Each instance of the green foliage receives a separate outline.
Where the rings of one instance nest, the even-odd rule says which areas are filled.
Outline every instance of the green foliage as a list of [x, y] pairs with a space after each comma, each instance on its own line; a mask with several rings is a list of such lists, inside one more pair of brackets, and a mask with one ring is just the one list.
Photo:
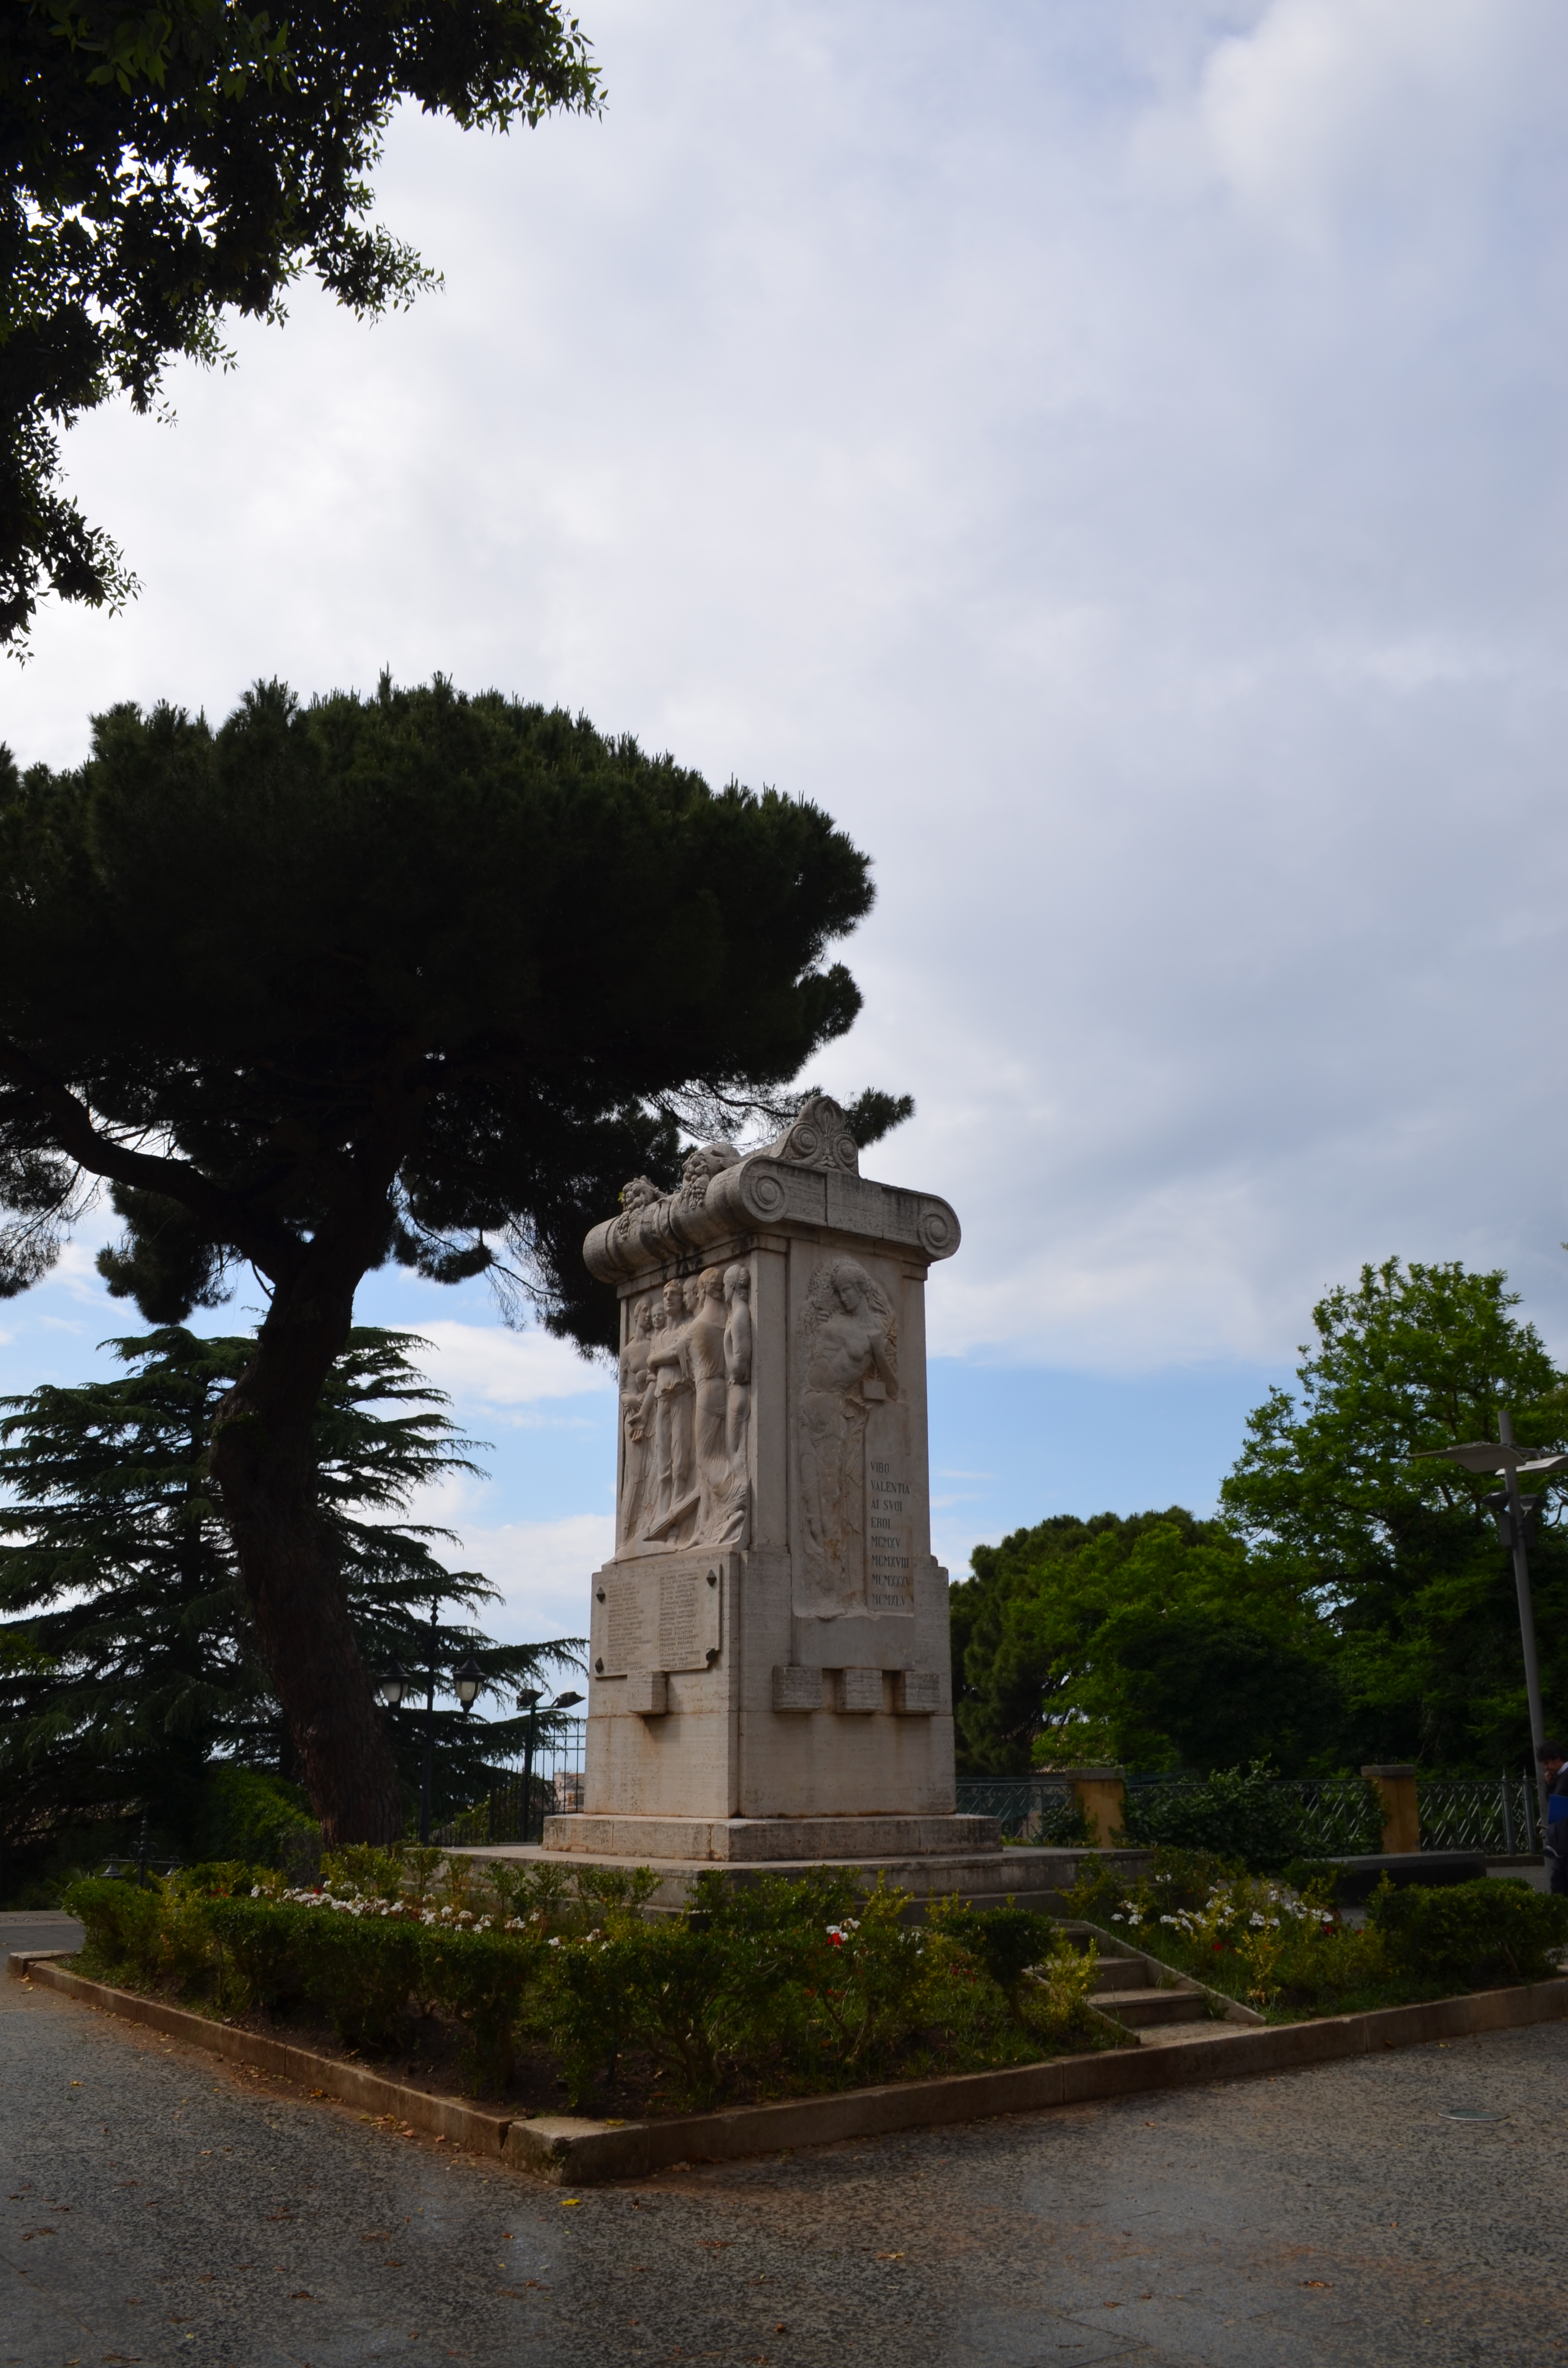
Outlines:
[[381, 2053], [404, 2044], [418, 2015], [436, 2012], [461, 2029], [460, 2064], [472, 2087], [504, 2091], [521, 2040], [545, 2048], [578, 2106], [626, 2055], [654, 2066], [670, 2100], [699, 2108], [748, 2085], [773, 2091], [839, 2086], [931, 2068], [1030, 2060], [1063, 2046], [1103, 2044], [1084, 2004], [1096, 1965], [1036, 1916], [938, 1902], [927, 1929], [909, 1921], [909, 1896], [882, 1886], [865, 1896], [842, 1873], [823, 1870], [796, 1881], [768, 1876], [747, 1889], [703, 1877], [687, 1913], [644, 1917], [652, 1873], [448, 1861], [437, 1874], [431, 1852], [352, 1849], [329, 1858], [329, 1891], [307, 1896], [227, 1864], [177, 1874], [148, 1888], [95, 1879], [74, 1884], [67, 1902], [86, 1926], [85, 1969], [227, 2011], [307, 2011], [325, 2018], [349, 2046]]
[[108, 1982], [152, 1983], [162, 1966], [159, 1941], [163, 1915], [163, 1895], [156, 1886], [141, 1887], [124, 1881], [86, 1877], [72, 1884], [64, 1895], [69, 1912], [84, 1924], [85, 1938], [81, 1962], [83, 1971]]
[[240, 0], [165, 0], [159, 11], [129, 12], [115, 0], [17, 0], [0, 17], [0, 96], [6, 164], [0, 183], [0, 269], [6, 281], [6, 378], [0, 443], [0, 641], [25, 632], [41, 586], [95, 605], [120, 600], [132, 586], [111, 543], [54, 486], [59, 454], [53, 432], [121, 389], [140, 412], [153, 406], [170, 358], [228, 365], [219, 329], [224, 312], [280, 321], [284, 289], [306, 270], [358, 315], [405, 304], [433, 279], [413, 251], [369, 220], [370, 178], [393, 108], [408, 99], [466, 126], [536, 123], [551, 109], [597, 109], [601, 89], [577, 24], [549, 0], [470, 0], [462, 7], [384, 0], [300, 0], [279, 19]]
[[[1260, 1873], [1279, 1872], [1303, 1852], [1303, 1812], [1267, 1762], [1255, 1762], [1249, 1770], [1215, 1770], [1206, 1781], [1129, 1788], [1123, 1828], [1129, 1845], [1160, 1845], [1183, 1850], [1212, 1853]], [[1365, 1785], [1363, 1848], [1369, 1851], [1381, 1847], [1382, 1810], [1372, 1786]]]
[[1023, 1775], [1028, 1769], [1108, 1759], [1144, 1768], [1224, 1765], [1262, 1751], [1290, 1770], [1333, 1761], [1339, 1698], [1325, 1661], [1326, 1633], [1291, 1577], [1256, 1561], [1230, 1530], [1173, 1508], [1163, 1514], [1053, 1519], [972, 1554], [973, 1577], [950, 1590], [954, 1667], [961, 1680], [955, 1706], [963, 1775]]
[[308, 1799], [301, 1788], [268, 1771], [225, 1760], [210, 1767], [203, 1782], [199, 1817], [195, 1820], [194, 1846], [204, 1852], [233, 1853], [233, 1862], [248, 1866], [279, 1867], [289, 1848], [320, 1833], [311, 1818]]
[[1368, 1902], [1368, 1922], [1382, 1935], [1394, 1966], [1463, 1989], [1546, 1980], [1560, 1972], [1559, 1955], [1568, 1942], [1568, 1898], [1537, 1892], [1519, 1879], [1488, 1878], [1449, 1886], [1394, 1886], [1385, 1878]]
[[[229, 1529], [209, 1478], [208, 1453], [215, 1415], [254, 1349], [245, 1338], [201, 1338], [176, 1326], [112, 1343], [128, 1375], [0, 1401], [0, 1842], [11, 1862], [10, 1889], [44, 1837], [75, 1815], [97, 1817], [102, 1829], [88, 1851], [99, 1857], [145, 1805], [159, 1852], [234, 1858], [274, 1866], [314, 1832], [308, 1796], [279, 1771], [291, 1758], [278, 1701], [245, 1618]], [[429, 1600], [439, 1593], [450, 1607], [437, 1634], [444, 1664], [474, 1652], [492, 1691], [535, 1678], [571, 1645], [499, 1646], [451, 1611], [476, 1609], [496, 1594], [482, 1575], [447, 1571], [434, 1552], [445, 1533], [397, 1519], [415, 1487], [472, 1464], [437, 1393], [411, 1364], [412, 1335], [357, 1330], [330, 1374], [314, 1425], [319, 1497], [361, 1648], [372, 1667], [427, 1660]], [[437, 1714], [437, 1808], [472, 1796], [521, 1736], [523, 1721], [475, 1724], [445, 1708]], [[391, 1721], [410, 1798], [416, 1788], [422, 1713], [411, 1709]]]
[[[1564, 1384], [1533, 1326], [1510, 1314], [1518, 1302], [1501, 1271], [1470, 1274], [1458, 1260], [1430, 1266], [1390, 1260], [1363, 1269], [1358, 1287], [1335, 1289], [1312, 1311], [1317, 1340], [1299, 1370], [1301, 1400], [1278, 1388], [1249, 1419], [1247, 1444], [1221, 1491], [1226, 1516], [1257, 1565], [1315, 1600], [1335, 1636], [1335, 1667], [1348, 1702], [1346, 1757], [1494, 1770], [1528, 1743], [1512, 1569], [1482, 1498], [1496, 1483], [1447, 1463], [1412, 1460], [1458, 1440], [1496, 1438], [1499, 1404], [1511, 1407], [1517, 1438], [1546, 1450], [1568, 1442]], [[1530, 1553], [1537, 1625], [1548, 1699], [1568, 1685], [1568, 1542], [1561, 1526], [1562, 1483], [1546, 1489], [1551, 1516]]]
[[1369, 1902], [1366, 1930], [1346, 1927], [1333, 1906], [1334, 1868], [1291, 1883], [1247, 1873], [1233, 1861], [1209, 1853], [1159, 1847], [1149, 1874], [1133, 1883], [1110, 1860], [1085, 1860], [1068, 1898], [1069, 1911], [1275, 2020], [1358, 2010], [1551, 1976], [1568, 1935], [1568, 1901], [1536, 1893], [1521, 1882], [1488, 1879], [1452, 1886], [1396, 1888], [1385, 1879]]

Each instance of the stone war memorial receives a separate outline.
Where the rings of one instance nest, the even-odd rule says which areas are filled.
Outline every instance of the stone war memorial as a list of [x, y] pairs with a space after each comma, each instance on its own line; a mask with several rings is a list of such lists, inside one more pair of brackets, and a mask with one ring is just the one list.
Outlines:
[[584, 1809], [546, 1818], [542, 1851], [687, 1873], [707, 1865], [879, 1864], [915, 1889], [998, 1887], [1003, 1856], [994, 1820], [956, 1814], [947, 1576], [930, 1554], [924, 1301], [928, 1269], [959, 1248], [959, 1219], [941, 1198], [869, 1180], [837, 1104], [815, 1097], [777, 1142], [744, 1155], [723, 1142], [695, 1148], [673, 1193], [638, 1178], [623, 1188], [620, 1213], [594, 1227], [584, 1247], [586, 1263], [621, 1299], [616, 1552], [592, 1577]]

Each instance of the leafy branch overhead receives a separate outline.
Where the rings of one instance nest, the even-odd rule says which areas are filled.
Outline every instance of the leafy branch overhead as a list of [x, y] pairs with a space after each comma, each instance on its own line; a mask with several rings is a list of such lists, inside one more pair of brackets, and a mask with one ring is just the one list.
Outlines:
[[228, 365], [219, 328], [224, 312], [278, 321], [286, 287], [307, 272], [359, 316], [405, 304], [436, 279], [413, 250], [370, 219], [372, 175], [393, 109], [404, 101], [468, 127], [504, 131], [556, 110], [597, 111], [604, 94], [578, 22], [544, 0], [303, 0], [278, 16], [228, 0], [172, 0], [140, 15], [101, 0], [12, 0], [0, 24], [0, 641], [25, 635], [41, 590], [96, 605], [119, 605], [134, 586], [119, 552], [58, 488], [58, 430], [122, 390], [140, 412], [153, 407], [172, 358]]

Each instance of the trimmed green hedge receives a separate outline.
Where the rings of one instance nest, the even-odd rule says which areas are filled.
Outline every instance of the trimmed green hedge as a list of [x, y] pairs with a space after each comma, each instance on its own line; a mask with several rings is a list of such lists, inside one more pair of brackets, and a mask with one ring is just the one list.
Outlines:
[[435, 1852], [347, 1853], [322, 1896], [267, 1891], [233, 1866], [188, 1871], [148, 1890], [98, 1878], [74, 1884], [66, 1903], [87, 1930], [83, 1969], [127, 1986], [161, 1990], [217, 2011], [324, 2018], [347, 2046], [374, 2054], [403, 2046], [426, 2014], [454, 2025], [468, 2084], [494, 2094], [506, 2089], [520, 2045], [546, 2049], [575, 2106], [627, 2055], [656, 2068], [664, 2093], [699, 2107], [736, 2091], [784, 2093], [931, 2070], [978, 2068], [1108, 2041], [1087, 2005], [1096, 1958], [1074, 1952], [1045, 1919], [1007, 1908], [984, 1912], [940, 1903], [924, 1927], [905, 1921], [908, 1896], [882, 1887], [864, 1896], [846, 1877], [823, 1871], [796, 1882], [768, 1877], [740, 1890], [713, 1874], [699, 1879], [687, 1912], [645, 1919], [641, 1909], [653, 1879], [454, 1861], [437, 1883]]
[[1449, 1886], [1396, 1888], [1385, 1879], [1368, 1902], [1368, 1925], [1381, 1933], [1394, 1967], [1470, 1989], [1545, 1980], [1558, 1975], [1557, 1954], [1568, 1941], [1568, 1898], [1538, 1892], [1518, 1879], [1488, 1877]]

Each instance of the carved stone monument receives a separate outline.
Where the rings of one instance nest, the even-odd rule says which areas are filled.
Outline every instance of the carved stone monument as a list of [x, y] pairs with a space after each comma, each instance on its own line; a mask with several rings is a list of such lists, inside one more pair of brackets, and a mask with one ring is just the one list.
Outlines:
[[594, 1275], [618, 1285], [621, 1301], [617, 1549], [592, 1582], [586, 1766], [583, 1811], [546, 1819], [545, 1850], [660, 1862], [902, 1859], [997, 1849], [991, 1819], [955, 1816], [946, 1574], [930, 1555], [923, 1295], [928, 1267], [959, 1247], [959, 1221], [943, 1200], [865, 1180], [839, 1106], [819, 1096], [777, 1143], [744, 1156], [723, 1142], [693, 1150], [672, 1194], [639, 1178], [623, 1189], [620, 1213], [589, 1233], [584, 1256]]

